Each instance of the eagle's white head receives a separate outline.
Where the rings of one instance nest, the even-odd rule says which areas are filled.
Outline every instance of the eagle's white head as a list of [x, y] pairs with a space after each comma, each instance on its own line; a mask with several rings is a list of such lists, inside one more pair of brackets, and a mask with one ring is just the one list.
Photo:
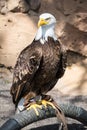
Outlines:
[[52, 37], [54, 40], [57, 40], [57, 37], [54, 30], [55, 29], [56, 19], [52, 14], [48, 13], [43, 13], [45, 14], [41, 14], [39, 17], [38, 26], [38, 30], [36, 34], [35, 40], [38, 41], [36, 40], [40, 40], [41, 44], [44, 44], [48, 39], [48, 37]]

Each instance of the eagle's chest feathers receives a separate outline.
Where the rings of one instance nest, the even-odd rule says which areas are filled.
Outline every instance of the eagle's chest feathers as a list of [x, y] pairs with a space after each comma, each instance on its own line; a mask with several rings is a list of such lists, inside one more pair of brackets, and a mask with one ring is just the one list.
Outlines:
[[43, 45], [42, 46], [42, 51], [43, 55], [41, 67], [39, 75], [40, 75], [40, 79], [42, 77], [44, 79], [48, 81], [55, 77], [58, 70], [60, 59], [60, 44], [59, 46], [56, 40], [55, 43], [53, 39], [49, 39], [51, 40], [47, 40], [49, 41], [47, 42]]
[[58, 46], [54, 45], [50, 44], [52, 45], [46, 44], [45, 44], [43, 48], [43, 56], [44, 62], [43, 63], [48, 66], [51, 65], [49, 66], [55, 67], [59, 60], [59, 57], [60, 55]]

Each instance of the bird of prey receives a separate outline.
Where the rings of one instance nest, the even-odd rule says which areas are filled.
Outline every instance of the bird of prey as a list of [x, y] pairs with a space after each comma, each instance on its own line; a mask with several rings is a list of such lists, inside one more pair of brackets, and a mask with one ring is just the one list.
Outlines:
[[[11, 89], [11, 93], [13, 101], [13, 102], [17, 108], [18, 106], [20, 111], [25, 107], [26, 107], [29, 102], [33, 102], [35, 97], [42, 96], [43, 102], [43, 104], [47, 105], [46, 104], [46, 99], [48, 104], [50, 104], [50, 101], [47, 100], [46, 97], [46, 93], [52, 89], [60, 78], [64, 75], [65, 70], [66, 66], [67, 56], [66, 50], [64, 49], [62, 44], [60, 43], [56, 34], [55, 31], [56, 18], [51, 14], [49, 13], [45, 13], [40, 15], [38, 25], [38, 29], [35, 37], [31, 44], [24, 49], [23, 50], [20, 54], [17, 60], [16, 64], [14, 68], [13, 81]], [[22, 105], [22, 106], [20, 105], [21, 103]]]

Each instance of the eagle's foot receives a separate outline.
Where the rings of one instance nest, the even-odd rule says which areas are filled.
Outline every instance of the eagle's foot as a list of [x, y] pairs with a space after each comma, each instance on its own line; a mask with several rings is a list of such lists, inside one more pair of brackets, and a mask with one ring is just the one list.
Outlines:
[[42, 107], [48, 108], [47, 107], [49, 104], [53, 109], [57, 109], [56, 108], [52, 102], [52, 98], [48, 95], [38, 95], [40, 96], [35, 96], [37, 97], [32, 98], [28, 101], [25, 102], [24, 105], [27, 110], [34, 109], [35, 112], [38, 117], [39, 115], [39, 113], [37, 108], [42, 109]]
[[39, 116], [39, 112], [38, 112], [37, 108], [42, 109], [42, 106], [36, 103], [32, 103], [31, 105], [27, 106], [27, 110], [34, 109], [35, 112], [37, 116]]
[[53, 107], [52, 108], [56, 109], [56, 108], [53, 104], [52, 102], [44, 100], [41, 101], [41, 102], [44, 107], [46, 108], [48, 104], [49, 105]]
[[53, 98], [49, 95], [42, 95], [42, 98], [41, 103], [45, 108], [49, 105], [54, 109], [56, 109], [55, 105], [53, 103]]
[[25, 101], [24, 105], [27, 110], [34, 109], [35, 112], [38, 117], [39, 115], [39, 113], [37, 108], [42, 109], [41, 99], [42, 99], [40, 95], [35, 97], [34, 97], [29, 100], [30, 101], [26, 100], [26, 103]]
[[33, 102], [25, 106], [25, 107], [27, 110], [34, 109], [35, 112], [37, 116], [39, 116], [39, 112], [38, 112], [37, 108], [42, 109], [42, 107], [48, 108], [47, 107], [49, 104], [53, 109], [57, 109], [56, 108], [53, 104], [52, 102], [48, 101], [47, 101], [43, 99], [44, 100], [41, 100], [37, 102]]
[[58, 107], [58, 103], [57, 105], [53, 98], [49, 95], [42, 95], [42, 101], [41, 101], [44, 106], [47, 107], [47, 105], [53, 106], [52, 107], [54, 110], [55, 108], [56, 115], [58, 119], [59, 121], [60, 119], [61, 124], [59, 128], [59, 130], [68, 130], [66, 120], [63, 112], [59, 106]]

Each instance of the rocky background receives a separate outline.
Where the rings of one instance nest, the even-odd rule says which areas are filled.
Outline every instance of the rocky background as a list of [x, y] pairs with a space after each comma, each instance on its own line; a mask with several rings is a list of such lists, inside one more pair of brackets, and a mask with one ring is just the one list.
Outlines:
[[37, 30], [37, 26], [38, 16], [39, 15], [42, 13], [47, 12], [51, 13], [56, 17], [57, 21], [56, 33], [57, 33], [61, 42], [69, 48], [82, 53], [82, 54], [87, 55], [87, 0], [14, 0], [0, 0], [0, 60], [1, 58], [0, 63], [2, 63], [8, 66], [14, 66], [17, 57], [21, 50], [26, 46], [31, 43], [34, 37]]
[[[60, 41], [66, 46], [66, 48], [73, 50], [76, 52], [80, 53], [83, 55], [87, 56], [87, 0], [0, 0], [0, 117], [0, 124], [1, 124], [12, 115], [14, 110], [14, 106], [12, 104], [11, 97], [9, 93], [9, 90], [12, 82], [13, 70], [14, 65], [21, 50], [32, 42], [36, 33], [37, 29], [38, 16], [42, 13], [47, 12], [52, 13], [56, 18], [57, 19], [56, 32]], [[79, 59], [76, 54], [74, 57], [75, 62], [76, 63], [71, 66], [67, 67], [65, 74], [62, 79], [59, 80], [59, 81], [53, 90], [52, 93], [56, 92], [57, 93], [52, 95], [54, 96], [59, 94], [62, 100], [65, 101], [65, 97], [69, 97], [66, 99], [71, 102], [70, 98], [71, 99], [73, 100], [73, 103], [77, 103], [77, 105], [83, 105], [84, 108], [87, 109], [86, 101], [87, 89], [87, 59], [83, 60], [79, 56]], [[71, 61], [72, 57], [70, 57]]]

